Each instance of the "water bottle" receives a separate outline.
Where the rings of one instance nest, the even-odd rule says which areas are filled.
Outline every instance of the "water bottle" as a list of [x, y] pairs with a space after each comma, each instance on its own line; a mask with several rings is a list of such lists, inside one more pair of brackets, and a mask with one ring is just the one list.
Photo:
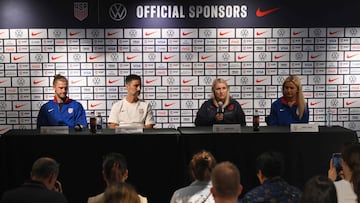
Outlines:
[[103, 123], [102, 116], [100, 112], [98, 112], [96, 118], [96, 129], [98, 132], [102, 132], [103, 127]]
[[328, 108], [326, 112], [326, 126], [331, 127], [332, 125], [332, 113], [330, 108]]
[[259, 131], [260, 120], [259, 116], [258, 111], [256, 108], [253, 116], [253, 130], [255, 131]]
[[96, 133], [96, 127], [97, 123], [96, 125], [97, 122], [95, 114], [95, 112], [91, 112], [90, 117], [90, 132], [92, 133]]

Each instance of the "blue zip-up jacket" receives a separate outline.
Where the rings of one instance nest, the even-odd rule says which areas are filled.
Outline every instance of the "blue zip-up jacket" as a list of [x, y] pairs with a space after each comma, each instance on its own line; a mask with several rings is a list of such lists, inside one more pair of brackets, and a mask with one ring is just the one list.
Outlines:
[[50, 100], [41, 107], [37, 119], [37, 128], [40, 128], [40, 126], [70, 126], [68, 127], [73, 128], [78, 124], [82, 125], [85, 128], [87, 128], [86, 114], [82, 104], [74, 100], [67, 98], [62, 107], [60, 111], [59, 104], [54, 97], [54, 100]]
[[285, 97], [281, 97], [276, 100], [276, 101], [272, 103], [271, 108], [270, 118], [269, 125], [272, 126], [286, 126], [291, 124], [292, 123], [308, 123], [309, 121], [309, 110], [308, 105], [306, 102], [306, 107], [302, 118], [300, 120], [297, 114], [297, 105], [296, 103], [291, 107], [288, 106], [287, 101]]

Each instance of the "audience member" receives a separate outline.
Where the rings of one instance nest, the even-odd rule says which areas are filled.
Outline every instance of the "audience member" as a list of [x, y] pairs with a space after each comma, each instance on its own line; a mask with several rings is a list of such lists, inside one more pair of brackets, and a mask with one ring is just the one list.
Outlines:
[[203, 150], [193, 155], [192, 159], [190, 162], [190, 172], [192, 177], [194, 181], [188, 186], [179, 189], [175, 191], [171, 199], [170, 203], [177, 203], [190, 202], [213, 203], [214, 199], [210, 191], [211, 186], [212, 188], [211, 179], [211, 170], [216, 166], [216, 161], [213, 155], [209, 151]]
[[242, 191], [242, 186], [240, 183], [240, 173], [238, 169], [233, 163], [227, 161], [219, 163], [215, 166], [212, 172], [211, 176], [211, 180], [213, 185], [211, 189], [211, 192], [215, 200], [215, 203], [236, 203], [238, 202], [238, 198]]
[[355, 143], [346, 145], [342, 153], [342, 170], [344, 178], [343, 180], [335, 181], [337, 174], [335, 166], [333, 164], [332, 158], [330, 162], [330, 167], [328, 173], [329, 178], [334, 181], [335, 186], [337, 194], [338, 202], [341, 203], [360, 203], [360, 147], [360, 143]]
[[111, 185], [105, 189], [104, 195], [105, 203], [140, 203], [140, 199], [136, 191], [132, 186], [132, 185], [122, 182], [119, 182], [119, 183]]
[[245, 203], [270, 202], [280, 202], [295, 203], [300, 202], [301, 191], [297, 188], [289, 184], [281, 177], [283, 173], [284, 169], [284, 163], [283, 158], [281, 154], [277, 152], [265, 152], [257, 157], [256, 162], [256, 168], [257, 176], [261, 185], [253, 189], [244, 195], [240, 202]]
[[87, 128], [87, 124], [86, 115], [85, 111], [81, 103], [80, 103], [75, 100], [70, 99], [67, 95], [68, 89], [68, 80], [63, 76], [59, 74], [54, 76], [53, 83], [53, 87], [55, 94], [54, 99], [49, 101], [41, 106], [37, 119], [37, 128], [40, 128], [42, 126], [68, 126], [71, 128], [75, 128], [75, 126], [82, 128]]
[[65, 197], [62, 193], [55, 191], [56, 190], [61, 191], [61, 188], [56, 188], [58, 173], [59, 175], [59, 165], [54, 159], [47, 157], [41, 157], [34, 162], [32, 166], [31, 175], [31, 179], [26, 181], [23, 185], [17, 188], [8, 191], [3, 194], [2, 198], [1, 203], [66, 203], [67, 201]]
[[136, 75], [128, 75], [125, 80], [127, 91], [127, 96], [122, 100], [117, 102], [112, 106], [109, 117], [109, 128], [114, 128], [118, 126], [131, 126], [147, 128], [152, 128], [155, 124], [153, 113], [150, 104], [144, 101], [139, 99], [140, 92], [141, 88], [141, 80], [140, 76]]
[[274, 125], [283, 126], [289, 125], [292, 123], [309, 123], [309, 110], [308, 105], [305, 100], [304, 97], [300, 78], [297, 76], [288, 76], [284, 81], [282, 86], [282, 90], [283, 96], [274, 101], [271, 106], [271, 110], [270, 114], [269, 123], [270, 126], [276, 126]]
[[218, 78], [213, 81], [212, 90], [212, 94], [211, 98], [204, 102], [201, 106], [197, 113], [195, 121], [195, 126], [210, 126], [214, 124], [241, 124], [242, 126], [246, 126], [245, 114], [241, 106], [235, 99], [231, 98], [230, 93], [230, 88], [226, 81], [222, 78]]
[[337, 203], [337, 198], [335, 186], [333, 182], [327, 177], [318, 175], [313, 177], [306, 182], [303, 192], [301, 196], [301, 203]]
[[[125, 182], [128, 177], [127, 161], [126, 160], [125, 156], [119, 153], [108, 153], [104, 158], [102, 166], [102, 171], [103, 177], [107, 187], [111, 186], [111, 185], [123, 182]], [[93, 197], [89, 197], [87, 202], [90, 203], [104, 203], [104, 192]], [[138, 195], [141, 203], [147, 203], [147, 198], [140, 195]]]

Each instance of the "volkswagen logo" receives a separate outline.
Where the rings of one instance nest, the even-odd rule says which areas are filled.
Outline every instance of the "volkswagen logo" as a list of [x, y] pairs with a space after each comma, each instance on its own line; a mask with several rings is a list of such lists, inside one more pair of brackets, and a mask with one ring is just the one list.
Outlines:
[[100, 34], [98, 30], [92, 30], [91, 34], [93, 38], [97, 38], [99, 35]]
[[167, 30], [166, 34], [168, 38], [169, 37], [170, 38], [174, 36], [174, 32], [175, 34], [174, 30]]
[[261, 108], [265, 108], [266, 104], [266, 101], [262, 99], [261, 101], [260, 99], [258, 103]]
[[17, 30], [15, 31], [15, 35], [17, 38], [21, 38], [23, 35], [23, 34], [22, 30]]
[[248, 30], [244, 29], [240, 31], [240, 35], [243, 37], [247, 37], [249, 34]]
[[2, 54], [0, 54], [0, 60], [2, 63], [5, 59], [5, 56]]
[[116, 62], [119, 61], [119, 55], [116, 53], [112, 53], [110, 56], [112, 62]]
[[185, 57], [187, 61], [191, 61], [193, 58], [193, 54], [191, 53], [187, 53], [186, 52]]
[[25, 81], [24, 78], [18, 78], [17, 83], [19, 86], [24, 86]]
[[319, 84], [321, 80], [320, 76], [316, 75], [315, 77], [314, 75], [313, 81], [315, 84]]
[[151, 61], [154, 61], [156, 57], [155, 53], [151, 53], [148, 55], [148, 59]]
[[126, 7], [122, 4], [120, 3], [116, 3], [112, 5], [111, 5], [109, 9], [109, 12], [110, 18], [114, 20], [115, 21], [119, 21], [123, 20], [126, 16], [127, 15], [127, 11]]
[[43, 55], [39, 53], [35, 55], [35, 60], [38, 62], [42, 62], [43, 60]]
[[95, 77], [94, 79], [93, 77], [93, 84], [98, 85], [100, 82], [100, 78], [99, 77]]
[[74, 54], [73, 57], [74, 61], [78, 61], [76, 62], [80, 61], [81, 57], [82, 56], [78, 53]]
[[356, 36], [356, 35], [358, 31], [356, 28], [351, 28], [349, 31], [349, 32], [352, 36]]
[[351, 75], [349, 78], [349, 82], [352, 84], [356, 83], [357, 78], [355, 77], [357, 76]]
[[303, 54], [301, 52], [297, 52], [295, 55], [295, 57], [297, 60], [301, 60], [303, 58]]
[[331, 107], [337, 107], [339, 102], [338, 101], [337, 99], [333, 99], [333, 101], [332, 99], [330, 103]]
[[331, 54], [331, 58], [334, 59], [338, 59], [339, 58], [339, 54], [336, 52], [334, 52]]
[[279, 29], [277, 32], [278, 35], [282, 37], [283, 35], [284, 37], [285, 31], [284, 29], [283, 29]]
[[205, 30], [204, 31], [204, 36], [206, 37], [210, 37], [212, 32], [210, 31], [212, 30], [207, 30], [209, 29]]
[[187, 100], [185, 104], [186, 106], [186, 107], [190, 109], [191, 108], [192, 108], [194, 104], [193, 101], [189, 100], [188, 101]]
[[266, 53], [263, 52], [259, 54], [259, 58], [262, 62], [263, 61], [266, 59]]
[[228, 53], [224, 53], [222, 56], [222, 57], [224, 61], [228, 61], [230, 57], [230, 54]]
[[207, 76], [204, 78], [204, 83], [208, 85], [211, 84], [212, 80], [211, 77]]
[[173, 77], [168, 77], [167, 79], [167, 83], [170, 85], [174, 84], [175, 80]]
[[59, 30], [54, 30], [53, 33], [53, 35], [57, 38], [61, 37], [61, 31]]
[[0, 108], [1, 110], [5, 110], [7, 106], [6, 102], [4, 101], [0, 101]]
[[316, 37], [320, 37], [322, 33], [322, 32], [320, 28], [316, 28], [318, 29], [314, 29], [313, 33]]
[[244, 76], [242, 76], [240, 80], [241, 84], [244, 85], [248, 84], [248, 78]]

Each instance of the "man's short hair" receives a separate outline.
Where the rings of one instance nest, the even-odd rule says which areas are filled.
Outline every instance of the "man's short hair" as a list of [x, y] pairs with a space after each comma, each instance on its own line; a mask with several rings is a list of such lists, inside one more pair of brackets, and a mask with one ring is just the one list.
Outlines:
[[240, 173], [238, 169], [233, 163], [226, 161], [220, 163], [216, 165], [212, 172], [211, 179], [214, 190], [215, 189], [216, 193], [219, 197], [226, 198], [230, 198], [237, 197], [238, 195], [240, 184]]
[[261, 170], [263, 175], [268, 178], [276, 177], [278, 176], [282, 176], [282, 175], [284, 171], [284, 162], [282, 154], [278, 152], [265, 152], [263, 153], [257, 157], [256, 162], [256, 169], [257, 173], [260, 169]]
[[47, 157], [41, 157], [34, 162], [32, 166], [31, 176], [33, 177], [42, 178], [47, 178], [54, 174], [58, 175], [59, 173], [59, 165], [54, 159]]
[[125, 80], [126, 84], [127, 84], [134, 80], [140, 80], [141, 82], [141, 77], [137, 75], [133, 74], [131, 74], [127, 76]]
[[62, 74], [56, 74], [54, 77], [53, 81], [53, 85], [55, 85], [57, 81], [60, 81], [68, 83], [68, 81], [66, 77], [61, 75]]
[[103, 165], [103, 169], [105, 176], [109, 178], [111, 175], [111, 171], [115, 162], [119, 164], [119, 169], [121, 174], [123, 174], [126, 172], [127, 168], [127, 162], [125, 156], [119, 153], [117, 153], [113, 152], [108, 154], [104, 156], [102, 167]]

